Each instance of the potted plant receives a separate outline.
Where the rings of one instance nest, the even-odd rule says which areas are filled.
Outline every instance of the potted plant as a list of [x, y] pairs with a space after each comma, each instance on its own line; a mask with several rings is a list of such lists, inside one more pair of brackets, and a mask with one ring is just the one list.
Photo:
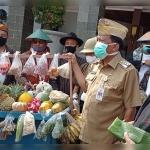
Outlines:
[[48, 44], [49, 48], [50, 46], [51, 54], [60, 53], [62, 53], [63, 49], [63, 47], [60, 43], [59, 41], [60, 39], [61, 38], [67, 35], [67, 34], [62, 32], [58, 32], [58, 29], [62, 27], [63, 26], [65, 21], [64, 20], [64, 16], [66, 11], [66, 7], [64, 6], [36, 6], [32, 7], [33, 14], [35, 18], [35, 22], [40, 23], [41, 25], [42, 30], [53, 40], [53, 43]]
[[32, 9], [34, 17], [35, 17], [35, 22], [42, 24], [42, 28], [48, 30], [59, 31], [57, 30], [63, 26], [65, 21], [64, 20], [64, 16], [66, 11], [66, 7], [64, 6], [46, 6], [48, 7], [44, 6], [34, 6]]

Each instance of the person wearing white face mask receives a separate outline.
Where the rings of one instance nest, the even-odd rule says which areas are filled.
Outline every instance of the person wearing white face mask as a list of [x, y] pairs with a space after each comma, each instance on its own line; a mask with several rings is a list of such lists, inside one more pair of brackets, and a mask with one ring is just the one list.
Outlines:
[[[85, 63], [83, 67], [81, 65], [81, 69], [84, 75], [86, 76], [87, 74], [88, 67], [95, 62], [98, 58], [95, 56], [94, 51], [94, 47], [97, 41], [97, 37], [95, 37], [93, 38], [88, 39], [85, 43], [84, 48], [81, 52], [80, 50], [80, 53], [84, 53], [86, 56], [87, 66], [87, 68], [85, 68], [85, 64], [86, 65]], [[82, 96], [81, 97], [79, 96], [80, 98], [80, 113], [82, 113], [83, 105], [84, 105], [84, 101], [86, 94], [85, 92], [82, 92], [82, 95], [80, 94], [78, 94]], [[74, 83], [75, 84], [78, 82]]]

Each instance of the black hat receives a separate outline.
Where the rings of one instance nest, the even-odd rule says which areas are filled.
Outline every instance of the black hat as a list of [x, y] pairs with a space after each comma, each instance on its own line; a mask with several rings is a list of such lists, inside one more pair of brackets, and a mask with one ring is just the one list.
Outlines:
[[68, 39], [72, 39], [76, 40], [79, 46], [80, 47], [83, 43], [83, 41], [79, 38], [78, 38], [76, 34], [72, 32], [71, 31], [68, 35], [60, 39], [60, 43], [63, 45], [65, 45], [65, 41]]

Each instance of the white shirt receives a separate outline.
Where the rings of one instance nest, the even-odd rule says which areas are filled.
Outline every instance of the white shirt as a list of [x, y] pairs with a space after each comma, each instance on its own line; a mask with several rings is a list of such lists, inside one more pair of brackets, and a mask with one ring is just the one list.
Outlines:
[[[3, 84], [5, 80], [6, 76], [7, 75], [2, 75], [0, 72], [0, 82]], [[0, 56], [0, 60], [1, 62], [1, 58]], [[0, 55], [1, 57], [1, 53]]]
[[83, 92], [81, 96], [81, 100], [84, 101], [86, 95], [87, 94]]
[[[149, 70], [150, 67], [146, 65], [142, 65], [139, 72], [140, 81], [141, 81], [143, 77], [145, 72]], [[150, 55], [147, 55], [143, 53], [142, 61], [145, 60], [150, 60]]]
[[150, 79], [149, 77], [147, 85], [146, 94], [149, 95], [150, 93]]

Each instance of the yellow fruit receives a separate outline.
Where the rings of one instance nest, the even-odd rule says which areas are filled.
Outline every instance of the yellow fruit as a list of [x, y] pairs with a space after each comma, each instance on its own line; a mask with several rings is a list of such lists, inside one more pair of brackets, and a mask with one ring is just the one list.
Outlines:
[[51, 101], [44, 101], [41, 105], [39, 109], [39, 111], [42, 111], [40, 112], [45, 111], [51, 108], [53, 105]]
[[18, 102], [24, 102], [28, 104], [28, 103], [32, 101], [33, 97], [32, 95], [26, 92], [22, 93], [24, 94], [21, 94], [18, 100]]
[[71, 123], [71, 127], [72, 127], [76, 130], [78, 130], [76, 131], [80, 133], [80, 127], [74, 123]]
[[66, 107], [66, 105], [65, 104], [61, 102], [58, 102], [54, 104], [51, 109], [53, 114], [63, 111]]

